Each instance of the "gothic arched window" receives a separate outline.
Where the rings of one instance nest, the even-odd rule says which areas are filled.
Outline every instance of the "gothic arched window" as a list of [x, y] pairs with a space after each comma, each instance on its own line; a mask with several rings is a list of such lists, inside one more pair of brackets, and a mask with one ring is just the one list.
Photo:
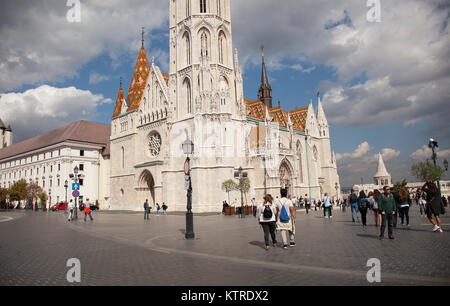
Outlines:
[[224, 59], [227, 53], [226, 46], [226, 39], [225, 34], [221, 31], [219, 35], [218, 43], [219, 53], [219, 63], [222, 64], [227, 64]]
[[190, 41], [189, 34], [186, 32], [183, 37], [184, 37], [185, 44], [186, 56], [186, 64], [189, 65], [191, 64], [191, 58]]
[[192, 113], [192, 93], [190, 80], [187, 77], [183, 83], [186, 91], [186, 99], [187, 113], [190, 114]]
[[204, 31], [203, 29], [201, 36], [201, 56], [208, 56], [208, 36], [205, 29]]
[[200, 13], [206, 13], [207, 11], [206, 4], [206, 0], [200, 0]]

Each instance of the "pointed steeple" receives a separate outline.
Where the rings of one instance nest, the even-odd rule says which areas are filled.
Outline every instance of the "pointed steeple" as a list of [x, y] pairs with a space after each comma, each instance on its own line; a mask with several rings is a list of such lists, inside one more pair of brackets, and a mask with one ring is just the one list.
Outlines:
[[142, 34], [142, 46], [140, 50], [133, 74], [128, 93], [126, 100], [129, 106], [128, 111], [130, 111], [138, 109], [142, 98], [147, 80], [150, 72], [149, 65], [144, 46], [144, 31]]
[[378, 160], [377, 172], [376, 173], [374, 176], [374, 178], [385, 178], [389, 177], [390, 179], [390, 174], [388, 173], [383, 160], [382, 155], [383, 154], [379, 153]]
[[317, 115], [317, 119], [319, 124], [321, 125], [328, 126], [328, 124], [321, 100], [320, 93], [317, 94], [318, 98]]
[[259, 100], [263, 102], [268, 108], [272, 108], [272, 91], [271, 87], [269, 83], [267, 72], [264, 59], [264, 48], [263, 46], [261, 47], [262, 53], [262, 64], [261, 83], [259, 89]]
[[117, 97], [113, 115], [112, 118], [114, 118], [118, 116], [122, 113], [122, 106], [124, 103], [125, 102], [124, 97], [124, 93], [122, 87], [122, 78], [120, 78], [120, 86]]

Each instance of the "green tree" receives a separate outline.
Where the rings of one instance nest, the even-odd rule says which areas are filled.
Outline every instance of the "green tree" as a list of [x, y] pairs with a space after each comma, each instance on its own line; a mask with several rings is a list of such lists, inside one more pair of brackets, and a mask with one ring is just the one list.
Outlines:
[[238, 185], [231, 179], [227, 180], [222, 183], [222, 190], [223, 190], [228, 193], [228, 202], [230, 205], [230, 192], [238, 189]]
[[3, 208], [6, 203], [6, 196], [8, 193], [8, 189], [4, 188], [0, 188], [0, 206]]
[[443, 175], [443, 171], [439, 166], [435, 166], [432, 164], [424, 162], [420, 162], [416, 164], [413, 164], [411, 169], [412, 173], [412, 175], [419, 179], [420, 181], [425, 182], [429, 180], [434, 181], [440, 180]]
[[[33, 202], [31, 203], [35, 203], [36, 200], [39, 199], [39, 195], [45, 191], [37, 184], [33, 182], [31, 182], [27, 187], [27, 194], [28, 198]], [[37, 211], [37, 208], [36, 209]]]
[[408, 184], [406, 180], [404, 178], [404, 180], [400, 182], [396, 182], [393, 187], [393, 191], [397, 192], [398, 193], [401, 191], [399, 190], [403, 188], [407, 191], [408, 191], [407, 184]]
[[42, 208], [44, 212], [45, 211], [47, 210], [46, 204], [46, 200], [47, 202], [48, 197], [46, 192], [41, 192], [38, 197], [39, 197], [40, 200], [42, 204]]
[[249, 191], [251, 187], [251, 184], [249, 178], [245, 178], [242, 180], [242, 184], [240, 181], [237, 185], [237, 190], [241, 190], [242, 187], [242, 192], [244, 193], [245, 199], [245, 203], [247, 203], [247, 194]]
[[10, 197], [10, 201], [19, 201], [18, 209], [19, 207], [20, 209], [20, 202], [25, 200], [28, 196], [27, 183], [24, 179], [21, 179], [13, 184], [10, 188], [9, 191]]

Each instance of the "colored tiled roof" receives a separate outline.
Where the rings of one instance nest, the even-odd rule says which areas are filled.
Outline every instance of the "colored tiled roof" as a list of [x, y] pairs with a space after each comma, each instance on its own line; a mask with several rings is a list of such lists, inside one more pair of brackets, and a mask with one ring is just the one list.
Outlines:
[[293, 128], [300, 131], [304, 131], [305, 129], [307, 117], [308, 109], [308, 107], [307, 107], [295, 110], [293, 110], [288, 112], [290, 117], [290, 119], [293, 124]]
[[272, 107], [274, 108], [270, 108], [269, 111], [270, 116], [274, 118], [274, 122], [278, 123], [280, 126], [287, 127], [288, 125], [288, 116], [286, 112], [280, 107]]
[[118, 94], [116, 101], [116, 102], [113, 115], [112, 114], [112, 118], [114, 118], [118, 116], [122, 113], [122, 107], [124, 99], [124, 93], [122, 88], [120, 88]]
[[143, 46], [140, 50], [138, 58], [135, 67], [133, 75], [128, 92], [126, 100], [129, 106], [127, 112], [138, 109], [141, 100], [144, 92], [145, 87], [150, 71], [145, 49]]
[[246, 99], [245, 98], [246, 106], [246, 113], [248, 118], [260, 121], [264, 121], [265, 115], [265, 104], [262, 102], [258, 100], [253, 101]]
[[[273, 117], [275, 122], [279, 124], [280, 126], [287, 127], [289, 122], [288, 115], [292, 124], [293, 122], [293, 128], [300, 131], [304, 131], [307, 119], [308, 107], [303, 108], [294, 110], [287, 112], [280, 107], [269, 108], [269, 115]], [[245, 98], [246, 106], [246, 110], [247, 118], [260, 121], [264, 121], [265, 115], [265, 104], [258, 100], [252, 101]]]
[[111, 133], [111, 127], [110, 125], [86, 121], [79, 121], [69, 125], [37, 136], [7, 147], [0, 150], [0, 160], [46, 147], [67, 141], [72, 141], [80, 143], [84, 143], [97, 144], [106, 147], [108, 145]]

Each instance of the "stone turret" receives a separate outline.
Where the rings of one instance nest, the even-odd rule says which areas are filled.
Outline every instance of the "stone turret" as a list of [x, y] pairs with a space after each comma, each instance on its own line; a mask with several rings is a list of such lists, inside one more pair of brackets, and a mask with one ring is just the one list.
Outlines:
[[374, 176], [374, 184], [380, 186], [390, 185], [392, 183], [391, 176], [387, 171], [382, 157], [381, 152], [378, 157], [378, 162], [377, 171], [375, 175]]

